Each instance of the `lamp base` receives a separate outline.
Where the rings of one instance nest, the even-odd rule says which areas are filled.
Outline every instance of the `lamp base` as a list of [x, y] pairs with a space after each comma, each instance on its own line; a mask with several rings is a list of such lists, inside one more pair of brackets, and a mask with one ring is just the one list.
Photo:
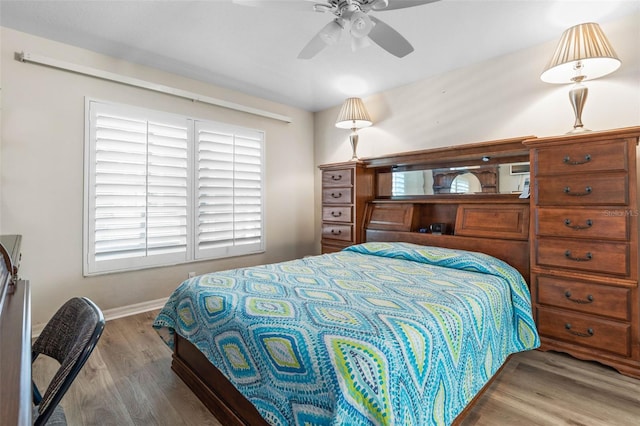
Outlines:
[[589, 132], [593, 131], [590, 129], [584, 128], [584, 126], [580, 127], [575, 127], [571, 130], [565, 133], [568, 134], [576, 134]]
[[583, 77], [575, 80], [576, 82], [569, 93], [569, 98], [573, 108], [575, 116], [575, 120], [573, 130], [566, 132], [569, 134], [587, 132], [591, 130], [584, 128], [581, 117], [588, 94], [588, 88], [581, 83]]
[[356, 153], [357, 146], [358, 142], [358, 136], [356, 132], [356, 129], [352, 129], [352, 133], [349, 137], [352, 149], [352, 157], [350, 161], [360, 161]]

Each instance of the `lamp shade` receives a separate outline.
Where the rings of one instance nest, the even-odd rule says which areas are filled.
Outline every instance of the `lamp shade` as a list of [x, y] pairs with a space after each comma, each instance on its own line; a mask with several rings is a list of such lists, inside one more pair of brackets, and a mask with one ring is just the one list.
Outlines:
[[607, 38], [597, 23], [584, 23], [567, 29], [562, 36], [550, 61], [541, 75], [541, 81], [561, 84], [575, 81], [578, 76], [580, 81], [595, 79], [616, 71], [622, 63], [610, 44]]
[[345, 101], [338, 115], [335, 126], [344, 129], [357, 129], [367, 127], [373, 124], [361, 98], [347, 98]]

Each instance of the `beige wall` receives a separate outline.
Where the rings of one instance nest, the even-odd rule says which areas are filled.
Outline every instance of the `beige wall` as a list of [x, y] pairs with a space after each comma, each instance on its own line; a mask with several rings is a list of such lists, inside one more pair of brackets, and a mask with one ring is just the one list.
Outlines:
[[[308, 112], [140, 66], [15, 31], [2, 28], [1, 78], [2, 96], [1, 218], [0, 229], [4, 234], [19, 233], [23, 235], [21, 275], [32, 282], [33, 325], [44, 323], [67, 298], [78, 295], [90, 297], [105, 310], [165, 298], [192, 270], [198, 273], [297, 258], [314, 252], [314, 207], [313, 114]], [[84, 278], [82, 270], [83, 159], [85, 96], [266, 130], [266, 254]], [[14, 52], [28, 52], [121, 74], [293, 117], [292, 124], [208, 105], [37, 65], [18, 62], [13, 58]]]
[[[433, 77], [405, 86], [373, 95], [364, 99], [373, 121], [373, 126], [359, 131], [358, 153], [360, 157], [379, 156], [392, 153], [530, 135], [545, 136], [565, 133], [573, 127], [574, 116], [568, 97], [569, 85], [553, 85], [542, 82], [539, 77], [557, 45], [555, 40], [488, 61]], [[593, 130], [600, 130], [640, 125], [640, 14], [636, 14], [617, 21], [600, 24], [622, 61], [622, 66], [618, 71], [603, 78], [587, 82], [589, 94], [582, 118], [585, 126]], [[334, 124], [340, 105], [315, 114], [315, 155], [316, 165], [350, 160], [351, 150], [348, 139], [349, 131], [335, 128]], [[320, 210], [320, 179], [316, 171], [316, 211]], [[319, 245], [319, 230], [315, 238]]]

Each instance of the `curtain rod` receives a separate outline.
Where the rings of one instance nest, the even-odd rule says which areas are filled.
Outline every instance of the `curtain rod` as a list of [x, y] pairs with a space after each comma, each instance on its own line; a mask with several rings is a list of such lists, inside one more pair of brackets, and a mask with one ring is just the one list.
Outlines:
[[259, 109], [250, 107], [216, 98], [201, 95], [191, 92], [122, 75], [93, 68], [62, 61], [44, 56], [30, 53], [20, 52], [15, 52], [15, 59], [21, 62], [25, 62], [48, 66], [54, 68], [118, 83], [162, 93], [190, 100], [195, 102], [199, 102], [256, 115], [282, 121], [288, 123], [292, 123], [292, 118], [288, 116], [282, 115]]

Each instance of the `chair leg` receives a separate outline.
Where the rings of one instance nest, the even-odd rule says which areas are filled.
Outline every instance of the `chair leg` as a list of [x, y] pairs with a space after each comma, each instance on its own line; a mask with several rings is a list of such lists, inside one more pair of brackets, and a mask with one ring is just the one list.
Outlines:
[[33, 398], [33, 402], [35, 405], [39, 405], [41, 403], [42, 399], [42, 397], [35, 383], [32, 380], [32, 388]]

